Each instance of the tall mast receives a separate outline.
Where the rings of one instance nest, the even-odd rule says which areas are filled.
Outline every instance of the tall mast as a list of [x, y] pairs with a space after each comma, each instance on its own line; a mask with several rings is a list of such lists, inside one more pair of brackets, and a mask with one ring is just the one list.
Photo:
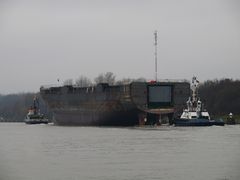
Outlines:
[[155, 31], [154, 34], [155, 44], [154, 42], [155, 50], [155, 80], [157, 83], [157, 31]]

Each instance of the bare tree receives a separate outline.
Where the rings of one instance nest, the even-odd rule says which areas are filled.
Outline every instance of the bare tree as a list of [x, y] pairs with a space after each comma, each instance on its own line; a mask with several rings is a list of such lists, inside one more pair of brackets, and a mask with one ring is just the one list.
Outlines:
[[115, 78], [116, 76], [111, 72], [107, 72], [105, 75], [106, 82], [111, 85], [115, 84]]
[[102, 73], [98, 75], [94, 80], [96, 84], [102, 83], [106, 83], [104, 81], [104, 74]]
[[128, 84], [132, 82], [146, 82], [146, 79], [144, 78], [133, 79], [129, 78], [124, 78], [116, 82], [117, 85], [121, 85]]
[[145, 78], [141, 77], [139, 78], [134, 80], [134, 81], [139, 82], [147, 82]]
[[71, 79], [66, 79], [63, 83], [64, 86], [69, 86], [73, 85], [73, 80]]
[[99, 76], [95, 78], [95, 82], [98, 84], [99, 83], [109, 83], [107, 84], [111, 85], [115, 84], [115, 77], [116, 77], [112, 72], [108, 72], [104, 74], [103, 73], [99, 75]]
[[78, 79], [77, 78], [75, 82], [77, 86], [82, 87], [87, 87], [92, 85], [92, 83], [90, 79], [84, 76], [80, 76]]
[[134, 79], [128, 78], [124, 78], [122, 79], [117, 81], [116, 84], [118, 85], [122, 85], [131, 83], [133, 80]]

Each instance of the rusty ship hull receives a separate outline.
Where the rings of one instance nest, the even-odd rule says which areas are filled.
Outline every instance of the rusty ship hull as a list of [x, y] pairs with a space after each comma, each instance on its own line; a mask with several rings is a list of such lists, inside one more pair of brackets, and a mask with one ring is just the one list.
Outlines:
[[91, 87], [62, 86], [60, 87], [41, 87], [40, 92], [41, 96], [53, 113], [53, 121], [56, 125], [83, 126], [129, 126], [149, 124], [155, 124], [159, 123], [162, 115], [166, 115], [171, 119], [175, 113], [182, 110], [186, 99], [190, 93], [190, 86], [188, 82], [160, 82], [156, 83], [134, 82], [126, 85], [118, 85], [110, 86], [104, 83]]

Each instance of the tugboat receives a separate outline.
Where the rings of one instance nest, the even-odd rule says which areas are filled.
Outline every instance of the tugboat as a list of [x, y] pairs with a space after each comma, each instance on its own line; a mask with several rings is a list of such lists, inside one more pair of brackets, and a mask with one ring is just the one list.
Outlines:
[[48, 119], [44, 117], [44, 115], [40, 113], [39, 104], [38, 98], [36, 96], [33, 100], [33, 106], [30, 107], [28, 111], [28, 114], [26, 116], [25, 120], [24, 120], [26, 124], [48, 124]]
[[235, 118], [234, 118], [232, 113], [230, 112], [226, 122], [226, 124], [231, 125], [235, 125], [236, 123]]
[[182, 114], [179, 118], [175, 118], [174, 121], [175, 126], [210, 126], [215, 125], [222, 126], [224, 125], [224, 121], [222, 120], [211, 120], [209, 113], [204, 109], [197, 92], [198, 88], [199, 82], [196, 77], [193, 77], [192, 80], [191, 91], [192, 89], [192, 97], [189, 97], [188, 101], [186, 102], [187, 106], [187, 109], [184, 109], [183, 113]]

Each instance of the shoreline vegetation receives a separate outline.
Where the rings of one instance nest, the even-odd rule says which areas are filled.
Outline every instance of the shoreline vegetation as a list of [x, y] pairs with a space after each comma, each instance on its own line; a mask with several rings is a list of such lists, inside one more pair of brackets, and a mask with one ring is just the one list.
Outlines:
[[[198, 92], [202, 102], [203, 102], [204, 106], [209, 112], [212, 118], [218, 119], [222, 119], [226, 121], [229, 113], [231, 112], [237, 123], [240, 123], [240, 80], [234, 80], [225, 78], [227, 79], [215, 80], [208, 80], [200, 84], [199, 90]], [[45, 114], [50, 120], [52, 117], [52, 112], [48, 109], [46, 105], [40, 96], [38, 91], [38, 93], [23, 93], [3, 95], [0, 94], [0, 122], [23, 122], [29, 108], [32, 105], [33, 99], [36, 95], [39, 99], [39, 102], [41, 113]], [[116, 81], [116, 76], [110, 72], [106, 72], [108, 73], [103, 73], [94, 79], [95, 83], [92, 83], [90, 79], [84, 76], [80, 76], [73, 84], [73, 79], [68, 79], [63, 82], [63, 85], [76, 85], [82, 87], [88, 86], [92, 86], [98, 83], [107, 83], [111, 85], [118, 85], [132, 82], [133, 81], [139, 81], [146, 82], [146, 79], [142, 78], [134, 79], [127, 78], [120, 80]]]
[[227, 120], [229, 113], [233, 113], [233, 116], [236, 121], [236, 123], [240, 124], [240, 80], [224, 79], [219, 80], [215, 79], [216, 80], [209, 80], [202, 83], [199, 88], [199, 98], [200, 96], [202, 101], [204, 105], [204, 106], [209, 112], [212, 118], [218, 119], [222, 119], [225, 121]]

